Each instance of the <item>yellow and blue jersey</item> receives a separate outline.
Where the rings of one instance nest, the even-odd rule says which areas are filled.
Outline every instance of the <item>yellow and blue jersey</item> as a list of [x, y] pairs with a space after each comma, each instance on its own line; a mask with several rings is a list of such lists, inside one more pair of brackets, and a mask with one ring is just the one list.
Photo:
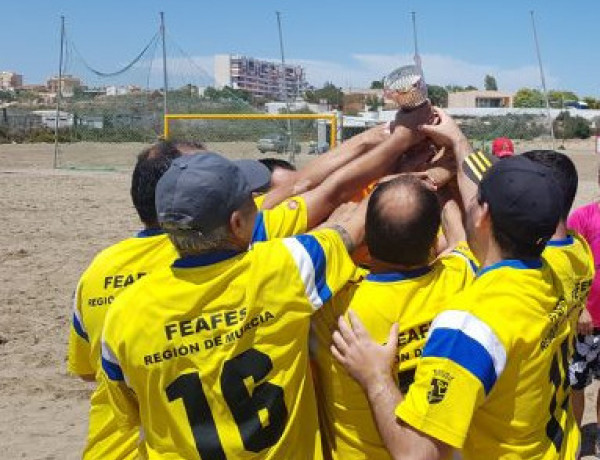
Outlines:
[[447, 309], [438, 315], [432, 324], [427, 342], [417, 368], [414, 382], [405, 398], [396, 409], [396, 416], [416, 429], [462, 451], [464, 460], [488, 458], [575, 459], [579, 446], [579, 433], [570, 408], [570, 390], [568, 382], [568, 364], [572, 351], [571, 310], [560, 290], [560, 282], [546, 262], [538, 260], [504, 260], [482, 270], [472, 285], [453, 298]]
[[144, 448], [149, 458], [224, 459], [293, 459], [322, 458], [313, 384], [308, 369], [308, 334], [311, 315], [340, 290], [356, 270], [338, 233], [332, 230], [320, 230], [309, 234], [256, 244], [245, 253], [225, 252], [178, 259], [170, 268], [153, 273], [124, 293], [112, 307], [106, 321], [102, 350], [103, 379], [109, 391], [112, 406], [121, 426], [126, 427], [141, 423], [145, 436]]
[[[114, 301], [129, 287], [145, 276], [159, 268], [168, 267], [177, 257], [177, 252], [166, 234], [159, 230], [147, 229], [138, 233], [136, 237], [126, 239], [100, 252], [80, 278], [74, 298], [73, 318], [70, 333], [68, 353], [68, 371], [77, 375], [97, 375], [100, 363], [102, 330], [107, 312]], [[105, 387], [99, 384], [92, 395], [89, 421], [88, 436], [83, 455], [84, 459], [133, 458], [137, 455], [138, 435], [137, 427], [127, 430], [118, 430], [113, 424], [114, 417], [110, 408]]]
[[550, 240], [547, 244], [542, 256], [554, 271], [561, 284], [561, 288], [566, 300], [577, 310], [571, 317], [573, 321], [573, 333], [576, 334], [576, 326], [579, 315], [585, 306], [595, 274], [595, 269], [593, 255], [589, 246], [583, 237], [576, 232], [569, 231], [566, 238]]
[[300, 196], [287, 199], [273, 208], [268, 210], [259, 210], [254, 225], [252, 237], [252, 243], [268, 241], [272, 239], [286, 237], [307, 232], [308, 220], [308, 214], [305, 200]]
[[322, 420], [324, 445], [333, 459], [390, 459], [389, 455], [380, 437], [371, 413], [368, 401], [361, 388], [332, 356], [330, 350], [332, 332], [337, 329], [337, 317], [347, 314], [349, 308], [354, 311], [376, 342], [386, 343], [392, 323], [399, 323], [397, 372], [399, 386], [404, 393], [411, 382], [431, 324], [436, 315], [446, 307], [453, 296], [460, 292], [473, 281], [477, 269], [474, 258], [466, 244], [460, 243], [455, 250], [429, 265], [418, 269], [383, 273], [367, 273], [362, 281], [350, 284], [334, 297], [328, 306], [320, 310], [313, 318], [311, 343], [316, 365], [317, 391], [320, 413]]

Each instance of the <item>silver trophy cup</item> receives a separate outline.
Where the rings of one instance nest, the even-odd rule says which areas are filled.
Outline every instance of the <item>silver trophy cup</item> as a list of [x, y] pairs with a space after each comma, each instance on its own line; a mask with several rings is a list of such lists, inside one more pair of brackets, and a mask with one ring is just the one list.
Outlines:
[[384, 93], [385, 97], [394, 101], [402, 111], [409, 111], [421, 106], [427, 102], [427, 87], [420, 69], [414, 65], [408, 65], [396, 69], [383, 79]]

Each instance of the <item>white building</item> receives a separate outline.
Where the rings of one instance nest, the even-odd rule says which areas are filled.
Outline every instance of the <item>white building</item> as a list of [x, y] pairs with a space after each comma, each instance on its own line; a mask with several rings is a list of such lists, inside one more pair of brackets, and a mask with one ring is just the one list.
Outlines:
[[[31, 112], [36, 116], [40, 117], [42, 125], [50, 129], [54, 129], [56, 125], [56, 110], [40, 110]], [[74, 118], [73, 114], [64, 111], [60, 111], [58, 119], [58, 129], [72, 127], [74, 122]]]
[[12, 91], [23, 86], [23, 75], [8, 71], [0, 71], [0, 90], [7, 90]]
[[237, 55], [215, 55], [214, 74], [215, 84], [218, 89], [226, 86], [247, 91], [254, 96], [269, 99], [285, 100], [286, 98], [292, 100], [303, 94], [307, 86], [304, 69], [300, 66], [286, 65], [284, 69], [282, 64], [277, 62], [261, 60], [255, 58]]

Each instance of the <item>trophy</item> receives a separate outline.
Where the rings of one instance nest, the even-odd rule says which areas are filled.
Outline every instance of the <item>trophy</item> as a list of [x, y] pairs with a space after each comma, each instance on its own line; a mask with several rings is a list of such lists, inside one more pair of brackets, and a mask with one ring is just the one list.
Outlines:
[[420, 68], [415, 65], [407, 65], [396, 69], [383, 79], [384, 95], [385, 97], [394, 101], [398, 106], [401, 111], [408, 112], [429, 103], [427, 96], [427, 88]]

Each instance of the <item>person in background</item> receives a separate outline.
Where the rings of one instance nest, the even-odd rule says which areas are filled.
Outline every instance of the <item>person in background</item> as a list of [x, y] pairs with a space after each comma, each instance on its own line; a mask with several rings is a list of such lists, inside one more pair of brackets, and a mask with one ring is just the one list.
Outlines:
[[492, 144], [492, 154], [498, 158], [505, 158], [509, 157], [514, 156], [514, 147], [513, 143], [509, 138], [503, 137], [499, 137], [494, 140]]
[[[586, 309], [582, 313], [579, 325], [579, 334], [573, 363], [570, 370], [574, 392], [573, 405], [580, 422], [583, 414], [584, 390], [593, 380], [600, 378], [600, 277], [597, 272], [600, 267], [600, 204], [597, 200], [574, 210], [567, 220], [567, 227], [581, 234], [590, 246], [593, 255], [596, 271], [586, 305]], [[600, 399], [596, 405], [597, 422], [596, 439], [596, 453], [600, 453]]]

